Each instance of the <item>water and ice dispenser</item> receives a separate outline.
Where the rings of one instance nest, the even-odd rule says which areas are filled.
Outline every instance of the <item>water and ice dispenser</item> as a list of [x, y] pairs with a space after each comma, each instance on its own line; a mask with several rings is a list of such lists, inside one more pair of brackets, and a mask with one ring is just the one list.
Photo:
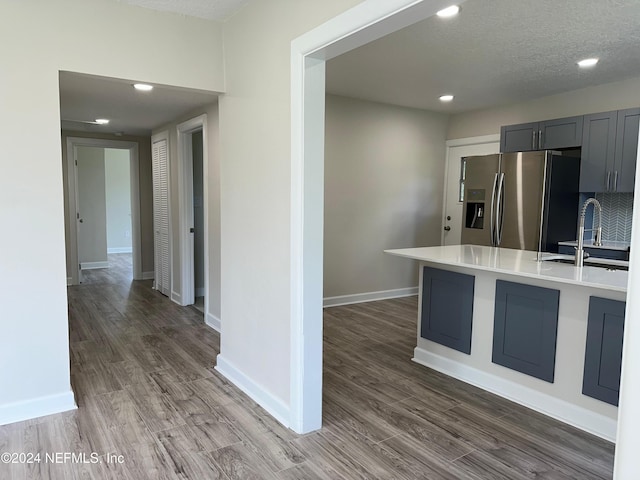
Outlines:
[[465, 219], [465, 227], [475, 229], [484, 229], [485, 207], [485, 189], [468, 189], [466, 197], [466, 206], [465, 210], [466, 214]]

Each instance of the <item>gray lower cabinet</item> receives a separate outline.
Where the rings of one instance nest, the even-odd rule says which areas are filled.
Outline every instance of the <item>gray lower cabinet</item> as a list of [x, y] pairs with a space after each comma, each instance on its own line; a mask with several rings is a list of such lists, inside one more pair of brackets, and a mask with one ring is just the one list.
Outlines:
[[582, 394], [586, 395], [617, 406], [618, 402], [621, 368], [625, 310], [625, 302], [590, 296]]
[[531, 376], [553, 383], [554, 378], [559, 299], [560, 294], [558, 290], [505, 281], [497, 280], [496, 287], [492, 362]]
[[446, 346], [470, 355], [473, 309], [474, 285], [475, 280], [474, 276], [427, 267], [423, 267], [421, 315], [421, 337]]

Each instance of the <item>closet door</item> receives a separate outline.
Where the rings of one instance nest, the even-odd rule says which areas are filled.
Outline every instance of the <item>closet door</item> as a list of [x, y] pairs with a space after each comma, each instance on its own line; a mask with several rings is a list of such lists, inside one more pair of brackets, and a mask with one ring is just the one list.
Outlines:
[[152, 138], [152, 166], [153, 188], [154, 234], [154, 267], [155, 277], [154, 288], [165, 295], [170, 296], [170, 252], [169, 237], [170, 233], [169, 186], [169, 173], [168, 142], [166, 136], [159, 136]]

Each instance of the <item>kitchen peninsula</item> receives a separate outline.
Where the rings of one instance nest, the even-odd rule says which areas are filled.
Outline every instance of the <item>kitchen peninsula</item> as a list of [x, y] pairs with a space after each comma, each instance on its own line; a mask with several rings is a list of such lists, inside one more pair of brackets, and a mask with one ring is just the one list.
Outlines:
[[590, 266], [578, 267], [568, 264], [537, 260], [537, 252], [473, 245], [447, 246], [386, 250], [385, 253], [420, 261], [420, 275], [417, 343], [413, 360], [421, 364], [524, 405], [611, 441], [616, 441], [617, 405], [627, 280], [627, 271]]

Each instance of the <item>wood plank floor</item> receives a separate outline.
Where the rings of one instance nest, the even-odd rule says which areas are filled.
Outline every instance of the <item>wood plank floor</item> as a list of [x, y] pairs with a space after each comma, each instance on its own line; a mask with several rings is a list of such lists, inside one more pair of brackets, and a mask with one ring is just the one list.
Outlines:
[[[0, 479], [199, 479], [431, 479], [606, 479], [612, 477], [613, 445], [500, 398], [410, 362], [415, 339], [416, 297], [325, 309], [324, 428], [301, 437], [284, 428], [213, 369], [219, 346], [219, 336], [203, 324], [202, 315], [193, 308], [181, 308], [151, 289], [150, 281], [132, 282], [128, 255], [111, 256], [112, 268], [86, 272], [84, 285], [69, 288], [70, 337], [72, 382], [79, 410], [0, 427], [0, 452], [98, 453], [103, 464], [78, 463], [0, 464]], [[107, 462], [109, 454], [123, 455], [124, 463]]]

